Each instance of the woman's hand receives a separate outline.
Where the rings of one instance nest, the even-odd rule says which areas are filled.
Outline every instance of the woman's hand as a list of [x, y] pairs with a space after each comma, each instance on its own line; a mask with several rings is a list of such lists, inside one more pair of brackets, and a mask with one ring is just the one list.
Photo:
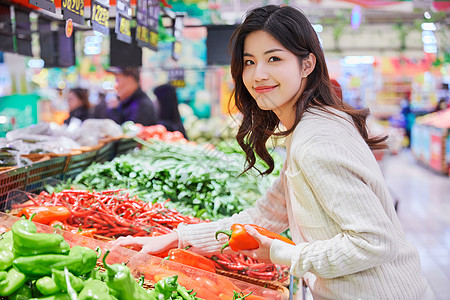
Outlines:
[[115, 246], [120, 246], [127, 247], [140, 252], [155, 255], [169, 250], [173, 248], [177, 248], [178, 244], [178, 237], [176, 232], [154, 237], [134, 237], [130, 236], [124, 237], [120, 237], [116, 240], [109, 243]]
[[246, 225], [245, 227], [245, 231], [250, 235], [258, 241], [259, 247], [258, 249], [250, 250], [243, 250], [239, 251], [240, 253], [258, 260], [258, 262], [268, 263], [272, 263], [270, 259], [270, 248], [273, 241], [273, 239], [271, 239], [262, 235], [254, 228], [252, 226]]

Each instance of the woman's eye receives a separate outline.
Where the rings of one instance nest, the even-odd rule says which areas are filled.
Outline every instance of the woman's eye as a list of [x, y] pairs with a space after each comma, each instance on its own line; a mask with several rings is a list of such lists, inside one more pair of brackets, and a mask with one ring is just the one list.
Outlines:
[[254, 62], [250, 60], [245, 60], [244, 63], [245, 66], [252, 65], [254, 64]]
[[280, 60], [278, 57], [270, 57], [269, 62], [277, 61], [281, 61]]

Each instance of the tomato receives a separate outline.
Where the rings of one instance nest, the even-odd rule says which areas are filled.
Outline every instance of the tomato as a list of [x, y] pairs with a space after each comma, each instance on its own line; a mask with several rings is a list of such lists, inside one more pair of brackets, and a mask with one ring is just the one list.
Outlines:
[[158, 125], [153, 125], [154, 129], [155, 129], [155, 133], [162, 134], [166, 133], [167, 131], [166, 127], [160, 124], [156, 124]]
[[183, 134], [179, 131], [174, 131], [173, 133], [173, 137], [176, 139], [184, 139], [184, 138]]

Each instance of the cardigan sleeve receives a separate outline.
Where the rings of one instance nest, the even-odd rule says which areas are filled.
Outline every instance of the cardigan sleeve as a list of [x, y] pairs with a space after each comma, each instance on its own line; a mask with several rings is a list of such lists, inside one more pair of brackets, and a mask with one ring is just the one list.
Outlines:
[[318, 239], [309, 243], [303, 243], [293, 246], [276, 241], [271, 245], [271, 258], [274, 263], [291, 265], [291, 274], [300, 277], [309, 271], [323, 278], [333, 278], [369, 269], [394, 259], [397, 255], [399, 247], [396, 237], [398, 233], [387, 212], [390, 199], [387, 195], [385, 200], [378, 197], [385, 192], [385, 184], [381, 172], [371, 169], [374, 164], [364, 162], [364, 158], [370, 158], [370, 150], [357, 145], [353, 147], [336, 142], [328, 142], [313, 143], [304, 151], [298, 151], [296, 162], [299, 170], [293, 178], [293, 189], [297, 188], [294, 183], [298, 180], [303, 180], [310, 188], [313, 195], [320, 206], [333, 224], [333, 230], [325, 225], [318, 229], [320, 236], [331, 237], [327, 239]]
[[269, 188], [264, 196], [256, 201], [254, 206], [230, 217], [213, 222], [188, 225], [180, 224], [176, 230], [178, 235], [179, 243], [178, 247], [183, 248], [188, 246], [192, 246], [192, 250], [198, 253], [206, 255], [220, 252], [222, 246], [228, 238], [223, 235], [219, 235], [219, 242], [215, 238], [215, 232], [224, 229], [229, 229], [233, 223], [250, 224], [255, 224], [266, 228], [269, 230], [280, 233], [288, 228], [288, 220], [285, 200], [284, 195], [284, 167], [280, 174], [280, 177], [276, 179], [271, 187]]

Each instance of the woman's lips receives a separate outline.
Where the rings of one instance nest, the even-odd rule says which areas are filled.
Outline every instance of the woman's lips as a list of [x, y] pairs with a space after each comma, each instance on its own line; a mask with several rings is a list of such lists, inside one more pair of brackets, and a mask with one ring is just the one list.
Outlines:
[[254, 88], [255, 92], [260, 93], [265, 93], [269, 92], [273, 90], [278, 86], [276, 85], [274, 86], [259, 86]]

